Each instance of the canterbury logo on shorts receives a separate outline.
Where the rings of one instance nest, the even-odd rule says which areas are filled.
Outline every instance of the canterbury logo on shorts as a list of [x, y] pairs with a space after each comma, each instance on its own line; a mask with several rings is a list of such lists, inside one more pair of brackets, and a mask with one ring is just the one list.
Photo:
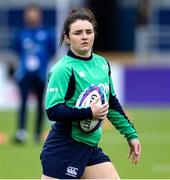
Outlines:
[[67, 172], [65, 174], [69, 176], [76, 177], [77, 177], [77, 174], [78, 168], [70, 166], [67, 168]]

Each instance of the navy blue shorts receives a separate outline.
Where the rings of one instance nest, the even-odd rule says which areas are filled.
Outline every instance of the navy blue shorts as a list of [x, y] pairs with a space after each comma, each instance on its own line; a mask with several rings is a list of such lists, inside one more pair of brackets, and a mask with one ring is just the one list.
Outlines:
[[103, 152], [101, 148], [97, 147], [93, 147], [76, 141], [69, 136], [66, 136], [62, 134], [57, 133], [57, 134], [52, 131], [54, 130], [51, 130], [45, 143], [40, 157], [41, 159], [42, 166], [44, 175], [60, 179], [78, 179], [82, 176], [86, 166], [89, 166], [97, 164], [104, 162], [110, 162], [110, 161], [109, 157], [105, 154]]

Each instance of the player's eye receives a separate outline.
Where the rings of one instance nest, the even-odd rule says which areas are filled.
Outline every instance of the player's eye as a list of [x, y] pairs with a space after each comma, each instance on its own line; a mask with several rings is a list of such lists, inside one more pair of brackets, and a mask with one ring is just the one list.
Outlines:
[[94, 32], [92, 30], [88, 30], [87, 29], [86, 34], [92, 34]]
[[72, 34], [76, 35], [80, 35], [81, 33], [81, 31], [77, 31]]

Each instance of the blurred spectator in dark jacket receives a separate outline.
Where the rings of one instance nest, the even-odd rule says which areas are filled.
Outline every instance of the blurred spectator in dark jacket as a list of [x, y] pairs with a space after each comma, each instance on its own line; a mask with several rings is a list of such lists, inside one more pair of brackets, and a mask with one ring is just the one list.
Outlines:
[[24, 9], [24, 15], [25, 27], [15, 34], [15, 36], [13, 44], [13, 48], [17, 54], [19, 58], [19, 65], [16, 71], [16, 78], [18, 86], [20, 91], [21, 103], [19, 110], [19, 115], [17, 123], [17, 130], [15, 136], [15, 140], [20, 143], [24, 142], [27, 137], [26, 124], [26, 117], [28, 97], [29, 93], [31, 92], [35, 93], [37, 100], [36, 114], [35, 131], [34, 135], [36, 142], [40, 141], [42, 131], [43, 123], [43, 97], [46, 80], [47, 69], [49, 61], [55, 53], [56, 45], [55, 30], [48, 28], [43, 27], [43, 15], [42, 11], [40, 7], [36, 5], [30, 5]]

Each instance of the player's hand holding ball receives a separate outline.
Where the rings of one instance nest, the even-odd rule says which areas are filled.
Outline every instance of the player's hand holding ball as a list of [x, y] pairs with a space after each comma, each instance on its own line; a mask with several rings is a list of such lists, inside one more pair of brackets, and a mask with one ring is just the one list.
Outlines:
[[79, 121], [77, 121], [77, 124], [80, 130], [86, 133], [90, 133], [96, 131], [101, 125], [103, 120], [106, 118], [108, 111], [109, 106], [107, 100], [105, 93], [100, 87], [96, 86], [93, 85], [85, 89], [80, 95], [76, 103], [76, 107], [81, 107], [85, 108], [90, 107], [92, 111], [92, 115], [93, 115], [92, 119], [86, 119]]
[[108, 102], [107, 102], [103, 104], [98, 103], [98, 102], [100, 99], [100, 97], [97, 97], [93, 102], [92, 101], [90, 105], [92, 112], [94, 120], [95, 119], [100, 119], [104, 120], [106, 118], [108, 111], [109, 106]]

